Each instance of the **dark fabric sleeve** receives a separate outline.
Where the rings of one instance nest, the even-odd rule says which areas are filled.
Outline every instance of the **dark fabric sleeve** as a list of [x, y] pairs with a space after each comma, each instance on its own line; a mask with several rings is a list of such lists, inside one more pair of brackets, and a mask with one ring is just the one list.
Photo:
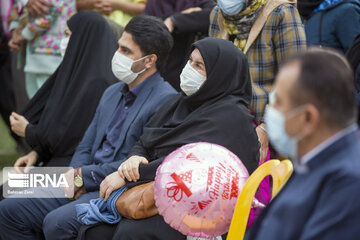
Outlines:
[[89, 165], [81, 167], [82, 175], [85, 187], [87, 192], [91, 192], [94, 191], [99, 190], [100, 184], [105, 178], [105, 177], [114, 172], [119, 168], [120, 165], [125, 159], [122, 160], [113, 162], [95, 165]]
[[359, 198], [360, 194], [358, 190], [359, 185], [359, 181], [358, 177], [352, 177], [343, 173], [337, 177], [333, 177], [330, 181], [327, 181], [321, 192], [320, 196], [317, 199], [316, 205], [312, 212], [313, 213], [309, 219], [308, 218], [302, 231], [303, 233], [300, 240], [326, 240], [349, 239], [354, 239], [354, 236], [358, 236], [359, 230], [353, 224], [360, 222], [360, 216], [358, 213], [360, 210]]
[[37, 163], [44, 162], [42, 163], [46, 163], [50, 160], [51, 156], [51, 153], [46, 149], [40, 145], [36, 145], [33, 149], [35, 151], [36, 151], [39, 157], [37, 161]]
[[128, 188], [131, 188], [154, 180], [156, 175], [157, 168], [160, 166], [164, 159], [164, 157], [162, 157], [160, 158], [152, 161], [147, 165], [140, 165], [139, 168], [140, 179], [136, 182], [130, 182], [125, 179], [126, 185], [124, 185]]
[[5, 37], [5, 32], [3, 28], [2, 21], [2, 19], [0, 19], [0, 38], [3, 39], [1, 38]]
[[25, 133], [25, 137], [26, 141], [30, 146], [34, 148], [35, 146], [39, 144], [38, 137], [37, 139], [36, 132], [36, 125], [30, 123], [26, 126]]
[[[114, 162], [95, 165], [96, 164], [89, 165], [85, 162], [89, 159], [90, 155], [86, 153], [90, 150], [90, 145], [85, 142], [92, 141], [91, 132], [94, 132], [96, 129], [91, 130], [89, 129], [96, 126], [91, 125], [88, 130], [83, 140], [80, 144], [75, 155], [74, 156], [71, 164], [73, 167], [79, 165], [82, 169], [82, 176], [84, 181], [84, 185], [87, 192], [99, 190], [100, 183], [102, 182], [105, 177], [114, 172], [118, 169], [122, 162], [123, 162], [127, 159], [122, 159], [119, 161], [114, 161]], [[133, 147], [129, 156], [136, 155], [143, 156], [148, 158], [148, 156], [145, 149], [139, 140]], [[79, 161], [84, 163], [86, 164], [80, 164]]]
[[141, 139], [132, 147], [132, 148], [128, 156], [128, 158], [132, 156], [141, 156], [147, 158], [145, 159], [149, 159], [149, 155], [147, 151], [143, 145]]
[[1, 68], [5, 64], [8, 59], [9, 52], [8, 41], [8, 40], [5, 34], [2, 24], [2, 23], [0, 18], [0, 66]]
[[92, 163], [91, 154], [92, 150], [96, 137], [96, 133], [99, 123], [100, 115], [101, 101], [99, 105], [100, 106], [98, 106], [94, 117], [92, 121], [86, 131], [81, 141], [77, 147], [71, 161], [70, 166], [74, 168], [76, 168], [91, 164]]
[[213, 2], [209, 2], [202, 6], [202, 11], [195, 12], [188, 14], [177, 13], [171, 16], [171, 18], [173, 21], [175, 25], [174, 33], [178, 34], [192, 32], [200, 32], [207, 35], [209, 27], [209, 16], [212, 9], [215, 5]]

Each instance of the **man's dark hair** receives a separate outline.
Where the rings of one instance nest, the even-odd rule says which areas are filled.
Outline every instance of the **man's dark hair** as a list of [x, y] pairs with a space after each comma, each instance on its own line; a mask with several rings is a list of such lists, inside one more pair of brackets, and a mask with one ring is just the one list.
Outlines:
[[150, 16], [139, 15], [131, 19], [124, 29], [126, 32], [131, 34], [134, 42], [139, 46], [144, 56], [151, 54], [157, 54], [157, 60], [156, 65], [158, 70], [163, 65], [167, 58], [173, 46], [173, 39], [165, 24], [164, 24], [162, 20], [156, 17]]
[[291, 91], [291, 98], [294, 104], [299, 105], [310, 103], [314, 104], [320, 112], [322, 120], [328, 127], [343, 128], [355, 122], [357, 114], [355, 95], [354, 76], [351, 68], [346, 59], [339, 53], [329, 50], [318, 49], [313, 48], [291, 59], [287, 64], [291, 62], [300, 62], [300, 71], [299, 76]]

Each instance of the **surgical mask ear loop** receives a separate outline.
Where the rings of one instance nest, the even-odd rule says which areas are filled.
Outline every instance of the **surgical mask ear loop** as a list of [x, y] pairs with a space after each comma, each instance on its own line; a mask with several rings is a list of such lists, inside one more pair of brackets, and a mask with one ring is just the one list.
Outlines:
[[[146, 59], [146, 57], [150, 56], [148, 55], [145, 56], [137, 60], [134, 60], [132, 64], [132, 65], [136, 62]], [[144, 69], [138, 72], [136, 72], [136, 74], [140, 74], [147, 70], [147, 69], [145, 66]], [[131, 67], [132, 69], [132, 66]]]
[[[286, 123], [288, 119], [293, 117], [299, 114], [305, 107], [305, 105], [301, 105], [299, 106], [287, 113], [284, 117], [285, 121], [285, 126], [283, 127], [286, 127]], [[299, 144], [299, 141], [305, 136], [304, 133], [301, 132], [294, 136], [290, 138], [296, 139], [297, 145]], [[296, 158], [292, 160], [297, 164], [300, 165], [300, 160], [298, 156], [299, 156], [298, 150], [298, 146], [297, 147]]]

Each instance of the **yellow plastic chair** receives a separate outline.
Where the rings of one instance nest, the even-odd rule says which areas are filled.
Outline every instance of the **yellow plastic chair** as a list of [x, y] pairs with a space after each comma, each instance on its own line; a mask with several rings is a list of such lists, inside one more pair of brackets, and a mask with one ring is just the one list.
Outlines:
[[272, 188], [272, 199], [276, 196], [291, 175], [293, 170], [292, 163], [288, 160], [284, 160], [280, 162], [279, 160], [269, 160], [256, 169], [251, 175], [247, 181], [241, 192], [236, 205], [231, 224], [228, 233], [227, 240], [242, 240], [244, 237], [253, 200], [256, 192], [260, 184], [265, 177], [269, 175], [272, 176], [273, 187]]

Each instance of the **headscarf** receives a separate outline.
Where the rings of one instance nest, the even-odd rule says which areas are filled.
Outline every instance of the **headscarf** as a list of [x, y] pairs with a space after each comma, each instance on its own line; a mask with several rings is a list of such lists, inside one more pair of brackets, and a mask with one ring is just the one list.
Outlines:
[[161, 18], [165, 18], [174, 14], [174, 13], [178, 13], [184, 10], [189, 8], [201, 6], [203, 4], [207, 2], [211, 2], [213, 0], [147, 0], [146, 6], [143, 14], [152, 16], [156, 16]]
[[247, 107], [249, 104], [252, 96], [249, 69], [246, 57], [230, 42], [222, 39], [210, 38], [206, 38], [193, 44], [193, 47], [199, 50], [204, 60], [207, 75], [207, 79], [199, 91], [189, 96], [185, 96], [181, 93], [167, 103], [154, 115], [144, 129], [144, 133], [140, 139], [143, 146], [149, 153], [158, 151], [160, 149], [170, 149], [174, 150], [183, 145], [194, 142], [204, 141], [218, 144], [224, 146], [237, 155], [248, 169], [250, 173], [257, 167], [258, 157], [258, 144], [257, 137], [252, 122], [252, 117], [248, 112]]
[[234, 43], [240, 50], [244, 51], [247, 41], [250, 32], [252, 27], [263, 7], [266, 4], [267, 0], [250, 0], [248, 1], [242, 0], [244, 3], [243, 11], [242, 9], [237, 15], [231, 16], [227, 15], [222, 12], [223, 22], [225, 28], [230, 35], [235, 35]]
[[48, 151], [52, 155], [61, 157], [72, 155], [77, 145], [91, 121], [93, 117], [99, 101], [105, 89], [110, 85], [117, 81], [111, 70], [111, 60], [117, 48], [117, 40], [107, 23], [101, 15], [92, 11], [81, 11], [68, 20], [68, 26], [72, 33], [63, 61], [55, 72], [45, 83], [27, 105], [22, 113], [32, 124], [36, 125], [36, 136], [40, 145], [41, 149]]

